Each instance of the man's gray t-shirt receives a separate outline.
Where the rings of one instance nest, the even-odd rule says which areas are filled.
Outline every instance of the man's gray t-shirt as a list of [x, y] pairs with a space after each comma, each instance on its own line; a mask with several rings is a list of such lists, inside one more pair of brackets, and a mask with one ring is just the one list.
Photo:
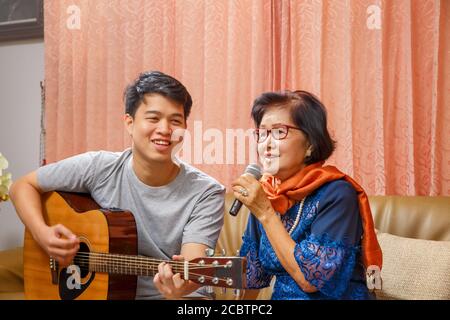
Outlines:
[[[135, 217], [138, 236], [138, 254], [161, 259], [171, 259], [172, 255], [179, 254], [183, 243], [197, 243], [204, 244], [214, 249], [223, 223], [224, 198], [225, 188], [211, 177], [186, 163], [179, 161], [180, 171], [176, 178], [167, 185], [159, 187], [152, 187], [145, 184], [138, 179], [132, 167], [132, 151], [128, 149], [123, 152], [112, 152], [102, 151], [85, 153], [51, 164], [42, 167], [37, 170], [38, 184], [43, 191], [64, 191], [90, 193], [91, 197], [103, 208], [118, 208], [131, 211]], [[162, 297], [154, 286], [152, 278], [139, 276], [136, 297], [138, 299], [158, 299]]]

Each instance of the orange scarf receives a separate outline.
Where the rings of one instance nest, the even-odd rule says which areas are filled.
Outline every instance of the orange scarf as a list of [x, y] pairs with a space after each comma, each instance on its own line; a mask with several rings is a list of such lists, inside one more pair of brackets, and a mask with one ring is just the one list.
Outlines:
[[285, 214], [289, 208], [321, 186], [326, 183], [334, 180], [343, 179], [351, 184], [358, 194], [360, 214], [361, 214], [363, 230], [362, 245], [362, 259], [366, 268], [372, 265], [378, 266], [381, 271], [382, 263], [382, 252], [377, 239], [370, 207], [367, 195], [360, 185], [355, 182], [352, 178], [341, 172], [335, 166], [322, 166], [323, 163], [315, 163], [307, 166], [303, 169], [283, 182], [278, 185], [275, 177], [270, 175], [262, 175], [261, 183], [274, 209], [281, 214]]

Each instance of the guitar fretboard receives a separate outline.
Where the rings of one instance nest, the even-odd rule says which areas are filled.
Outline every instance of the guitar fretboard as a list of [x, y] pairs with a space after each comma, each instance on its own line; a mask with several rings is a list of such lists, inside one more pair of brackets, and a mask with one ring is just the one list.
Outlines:
[[[74, 259], [74, 263], [82, 269], [92, 271], [103, 273], [116, 274], [147, 276], [154, 276], [158, 271], [158, 265], [162, 262], [167, 260], [156, 259], [142, 256], [134, 256], [115, 254], [88, 252], [79, 252]], [[184, 270], [183, 262], [177, 261], [171, 261], [171, 266], [174, 273], [179, 273], [183, 274]]]

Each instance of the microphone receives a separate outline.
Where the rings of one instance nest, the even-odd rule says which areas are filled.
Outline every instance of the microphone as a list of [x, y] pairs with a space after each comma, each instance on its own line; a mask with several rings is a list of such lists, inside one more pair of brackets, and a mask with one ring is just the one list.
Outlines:
[[[261, 178], [262, 174], [261, 170], [259, 166], [255, 164], [252, 164], [248, 165], [244, 172], [245, 175], [247, 173], [251, 175], [256, 179], [258, 180]], [[237, 215], [242, 205], [242, 202], [237, 199], [235, 199], [229, 211], [229, 215], [235, 216]]]

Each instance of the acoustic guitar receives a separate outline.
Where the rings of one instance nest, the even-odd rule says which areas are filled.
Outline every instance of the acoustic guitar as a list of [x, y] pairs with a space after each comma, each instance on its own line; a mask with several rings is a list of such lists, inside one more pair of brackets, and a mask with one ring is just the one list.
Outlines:
[[[158, 271], [158, 264], [164, 260], [137, 255], [137, 234], [135, 220], [131, 212], [117, 209], [102, 209], [88, 194], [59, 192], [49, 192], [42, 195], [44, 219], [48, 225], [63, 224], [80, 238], [80, 248], [73, 260], [72, 264], [63, 268], [41, 248], [26, 228], [24, 243], [24, 275], [25, 295], [26, 299], [60, 299], [64, 300], [83, 299], [134, 299], [136, 294], [137, 276], [154, 276]], [[214, 257], [210, 256], [197, 258], [190, 261], [165, 261], [170, 263], [174, 272], [179, 274], [186, 280], [190, 280], [202, 285], [241, 289], [245, 287], [246, 259], [239, 257]]]

